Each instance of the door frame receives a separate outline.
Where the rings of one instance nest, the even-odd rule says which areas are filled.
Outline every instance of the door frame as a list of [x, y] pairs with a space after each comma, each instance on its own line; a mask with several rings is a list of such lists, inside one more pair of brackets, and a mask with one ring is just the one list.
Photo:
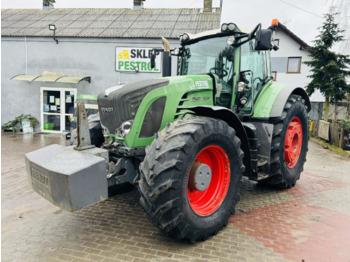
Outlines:
[[[73, 117], [73, 114], [66, 114], [65, 111], [66, 107], [65, 96], [65, 91], [74, 92], [74, 104], [76, 103], [77, 93], [77, 88], [54, 87], [40, 87], [40, 119], [41, 121], [40, 126], [41, 132], [50, 133], [62, 133], [65, 129], [65, 125], [66, 115], [72, 115]], [[44, 109], [43, 98], [43, 92], [46, 91], [59, 91], [60, 93], [60, 113], [49, 113], [49, 114], [44, 112], [43, 107]], [[60, 117], [60, 131], [52, 130], [45, 130], [44, 127], [44, 114], [49, 115], [59, 115]]]

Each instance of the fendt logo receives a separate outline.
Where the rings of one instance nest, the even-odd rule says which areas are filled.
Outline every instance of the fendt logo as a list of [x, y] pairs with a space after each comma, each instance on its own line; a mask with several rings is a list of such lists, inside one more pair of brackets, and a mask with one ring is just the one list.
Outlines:
[[114, 108], [112, 107], [101, 107], [101, 111], [104, 113], [109, 113], [113, 112]]

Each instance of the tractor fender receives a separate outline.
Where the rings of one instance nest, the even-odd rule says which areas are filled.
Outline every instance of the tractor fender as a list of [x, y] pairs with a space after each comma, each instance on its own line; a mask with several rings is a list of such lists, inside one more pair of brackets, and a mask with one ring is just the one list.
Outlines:
[[235, 129], [237, 137], [241, 140], [241, 148], [244, 153], [244, 157], [243, 161], [246, 168], [244, 175], [250, 177], [251, 172], [250, 153], [248, 139], [246, 132], [240, 120], [236, 114], [230, 110], [224, 107], [218, 106], [191, 106], [187, 107], [180, 107], [183, 109], [192, 111], [195, 115], [208, 117], [222, 120], [226, 122], [229, 126]]
[[310, 100], [307, 94], [303, 88], [299, 87], [296, 88], [288, 86], [289, 87], [284, 87], [279, 93], [275, 100], [270, 112], [270, 118], [277, 117], [281, 117], [284, 107], [287, 101], [291, 94], [299, 95], [300, 96], [305, 100], [305, 104], [307, 107], [307, 111], [308, 113], [311, 109], [311, 105]]

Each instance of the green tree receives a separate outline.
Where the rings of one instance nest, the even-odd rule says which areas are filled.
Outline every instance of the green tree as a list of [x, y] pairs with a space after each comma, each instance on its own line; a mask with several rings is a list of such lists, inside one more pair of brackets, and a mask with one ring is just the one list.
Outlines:
[[319, 90], [325, 97], [324, 121], [328, 121], [329, 105], [330, 100], [335, 101], [335, 102], [344, 99], [346, 94], [350, 92], [350, 86], [346, 81], [346, 77], [350, 76], [350, 72], [347, 67], [350, 63], [350, 56], [337, 53], [331, 50], [334, 45], [335, 44], [344, 40], [343, 33], [344, 31], [340, 29], [338, 24], [334, 22], [336, 14], [332, 10], [324, 16], [325, 21], [320, 29], [320, 33], [313, 42], [316, 44], [308, 49], [311, 53], [312, 61], [305, 62], [311, 69], [312, 74], [307, 76], [313, 80], [307, 85], [306, 90], [309, 96], [316, 91], [314, 90]]

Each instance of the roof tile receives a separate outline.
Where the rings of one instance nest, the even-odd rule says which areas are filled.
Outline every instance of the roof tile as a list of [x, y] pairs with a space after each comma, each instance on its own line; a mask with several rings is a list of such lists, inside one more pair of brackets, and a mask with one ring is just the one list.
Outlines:
[[199, 9], [144, 9], [140, 10], [124, 9], [54, 9], [47, 11], [31, 9], [5, 9], [1, 11], [2, 17], [2, 36], [52, 36], [52, 32], [48, 30], [48, 25], [52, 23], [57, 26], [56, 36], [75, 37], [92, 37], [133, 38], [158, 38], [162, 36], [169, 38], [176, 38], [184, 32], [197, 33], [204, 30], [219, 28], [220, 20], [220, 9], [213, 13], [201, 13]]
[[129, 28], [134, 22], [135, 21], [127, 20], [117, 20], [115, 21], [111, 24], [110, 24], [109, 28]]
[[80, 21], [76, 21], [69, 25], [70, 28], [85, 28], [94, 22], [95, 21], [89, 20], [78, 20]]
[[121, 38], [127, 29], [125, 28], [109, 28], [107, 29], [98, 35], [98, 37], [106, 37]]
[[153, 29], [163, 28], [166, 29], [174, 29], [174, 27], [176, 23], [176, 21], [163, 21], [160, 23], [156, 23], [153, 25]]
[[90, 28], [86, 28], [79, 33], [78, 34], [77, 36], [84, 37], [93, 37], [102, 33], [105, 29], [103, 28], [92, 28], [88, 27]]
[[33, 23], [29, 26], [30, 28], [35, 27], [41, 27], [39, 28], [49, 27], [47, 26], [51, 23], [50, 22], [45, 20], [41, 20], [39, 21], [35, 21], [37, 22], [31, 21]]
[[74, 14], [70, 13], [68, 14], [67, 14], [60, 19], [62, 20], [77, 21], [78, 21], [83, 17], [85, 16], [78, 14]]
[[152, 27], [155, 22], [156, 21], [144, 21], [138, 20], [134, 22], [130, 27], [130, 29], [138, 28], [141, 29], [148, 29], [152, 28]]
[[117, 19], [120, 15], [121, 14], [100, 14], [98, 18], [97, 17], [97, 21], [109, 21], [111, 22]]
[[58, 21], [54, 21], [47, 24], [55, 24], [57, 29], [62, 29], [68, 27], [73, 23], [75, 22], [71, 20], [56, 20]]
[[86, 27], [86, 29], [87, 29], [91, 28], [89, 29], [101, 28], [105, 29], [109, 27], [111, 25], [112, 21], [108, 20], [98, 20], [96, 21], [95, 21]]
[[112, 15], [116, 14], [118, 15], [123, 13], [127, 10], [125, 9], [99, 9], [102, 10], [106, 10], [104, 14], [107, 15]]
[[65, 28], [61, 30], [59, 29], [57, 29], [56, 35], [59, 36], [69, 37], [70, 36], [76, 36], [84, 29], [80, 28]]
[[[6, 18], [7, 21], [19, 21], [25, 19], [29, 20], [27, 19], [28, 15], [26, 14], [14, 14]], [[39, 17], [35, 18], [38, 19], [38, 18]]]
[[35, 34], [43, 29], [41, 28], [35, 28], [29, 27], [31, 28], [15, 28], [15, 32], [11, 35], [16, 36], [28, 36], [37, 35]]

